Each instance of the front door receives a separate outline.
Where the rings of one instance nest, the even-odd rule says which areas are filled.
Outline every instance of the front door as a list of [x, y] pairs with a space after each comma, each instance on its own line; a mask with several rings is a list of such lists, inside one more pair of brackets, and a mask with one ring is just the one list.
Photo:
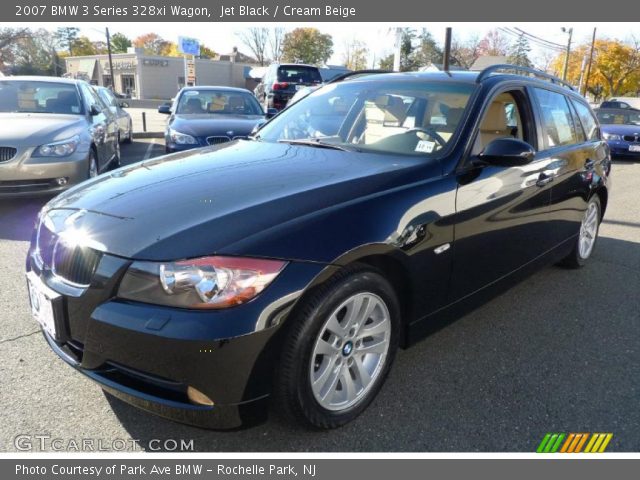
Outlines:
[[454, 261], [449, 301], [456, 301], [504, 277], [543, 253], [552, 246], [549, 241], [547, 219], [551, 187], [546, 178], [550, 160], [544, 156], [537, 157], [530, 163], [523, 166], [473, 166], [473, 162], [490, 142], [499, 138], [517, 138], [537, 147], [536, 123], [528, 93], [523, 89], [500, 92], [486, 105], [467, 163], [458, 178], [454, 249]]

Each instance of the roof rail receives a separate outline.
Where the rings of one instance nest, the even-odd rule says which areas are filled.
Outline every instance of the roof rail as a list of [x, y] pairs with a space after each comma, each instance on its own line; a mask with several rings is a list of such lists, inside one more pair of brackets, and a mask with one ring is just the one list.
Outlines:
[[571, 84], [555, 76], [533, 68], [506, 64], [496, 64], [488, 67], [481, 71], [477, 77], [475, 82], [479, 83], [488, 77], [493, 73], [503, 71], [510, 71], [520, 75], [529, 74], [526, 76], [535, 76], [566, 87], [571, 90], [575, 90]]
[[335, 83], [340, 82], [349, 78], [366, 75], [372, 74], [391, 73], [393, 72], [389, 70], [373, 69], [366, 70], [359, 70], [353, 71], [338, 75], [338, 76], [328, 81], [327, 83]]

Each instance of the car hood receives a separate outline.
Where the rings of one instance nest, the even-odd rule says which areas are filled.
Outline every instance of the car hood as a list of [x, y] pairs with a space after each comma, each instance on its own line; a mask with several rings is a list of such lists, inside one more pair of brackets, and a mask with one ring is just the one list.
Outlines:
[[640, 125], [614, 124], [602, 124], [601, 127], [602, 132], [611, 134], [626, 135], [640, 135]]
[[0, 123], [11, 127], [0, 129], [0, 143], [20, 147], [38, 146], [44, 143], [66, 139], [80, 132], [85, 122], [84, 117], [77, 115], [26, 113], [4, 113], [0, 114]]
[[[81, 215], [74, 215], [75, 228], [81, 229], [99, 249], [128, 258], [155, 260], [171, 260], [220, 253], [261, 255], [259, 247], [250, 252], [234, 250], [234, 244], [268, 229], [278, 228], [290, 221], [311, 213], [337, 208], [342, 204], [416, 180], [410, 170], [426, 165], [424, 158], [402, 157], [396, 161], [388, 155], [356, 153], [302, 146], [242, 140], [145, 161], [100, 176], [67, 191], [50, 202], [46, 208], [50, 210], [68, 209], [70, 214], [84, 209]], [[439, 164], [434, 161], [434, 171], [441, 172]]]
[[256, 124], [265, 121], [265, 117], [261, 115], [244, 115], [222, 114], [200, 114], [196, 115], [175, 115], [170, 122], [170, 126], [178, 132], [199, 137], [217, 135], [222, 135], [231, 137], [238, 136], [245, 136], [249, 135]]

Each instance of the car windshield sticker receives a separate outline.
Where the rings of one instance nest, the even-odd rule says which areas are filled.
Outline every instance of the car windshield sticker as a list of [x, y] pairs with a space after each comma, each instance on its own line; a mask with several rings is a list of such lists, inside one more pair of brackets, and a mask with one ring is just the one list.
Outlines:
[[420, 140], [417, 144], [415, 148], [415, 152], [432, 153], [433, 151], [435, 146], [435, 142], [423, 140]]

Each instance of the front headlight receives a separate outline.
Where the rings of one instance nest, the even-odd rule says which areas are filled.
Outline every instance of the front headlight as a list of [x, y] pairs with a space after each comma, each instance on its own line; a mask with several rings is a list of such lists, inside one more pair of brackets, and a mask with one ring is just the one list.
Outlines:
[[621, 135], [616, 134], [604, 133], [603, 132], [603, 136], [605, 140], [617, 141], [621, 141], [622, 140]]
[[68, 139], [52, 143], [41, 145], [34, 151], [33, 156], [38, 157], [64, 157], [70, 155], [75, 152], [80, 142], [80, 137], [77, 135]]
[[232, 257], [212, 256], [174, 262], [156, 262], [136, 261], [130, 266], [119, 287], [118, 297], [147, 303], [185, 308], [208, 309], [221, 309], [244, 303], [252, 299], [267, 287], [278, 275], [286, 265], [285, 261]]
[[172, 142], [181, 145], [190, 145], [197, 144], [196, 140], [193, 136], [179, 132], [170, 128], [169, 129], [169, 136]]

